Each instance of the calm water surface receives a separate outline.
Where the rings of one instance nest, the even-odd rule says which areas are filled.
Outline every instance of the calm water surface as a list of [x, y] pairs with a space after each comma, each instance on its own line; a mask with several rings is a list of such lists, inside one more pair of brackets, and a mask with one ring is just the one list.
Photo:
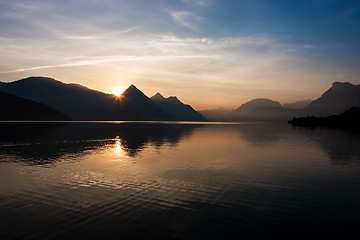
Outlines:
[[0, 123], [0, 239], [221, 239], [360, 239], [360, 133], [339, 130], [295, 128], [285, 124], [176, 124], [144, 123]]

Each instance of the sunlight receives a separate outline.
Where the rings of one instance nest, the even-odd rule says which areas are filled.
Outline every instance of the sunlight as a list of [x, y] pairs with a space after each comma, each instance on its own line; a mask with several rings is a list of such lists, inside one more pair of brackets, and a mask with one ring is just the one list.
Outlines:
[[114, 152], [118, 155], [121, 155], [123, 151], [122, 149], [121, 142], [118, 136], [117, 136], [115, 140]]
[[112, 91], [112, 95], [113, 94], [119, 97], [123, 92], [125, 90], [120, 88], [116, 88]]

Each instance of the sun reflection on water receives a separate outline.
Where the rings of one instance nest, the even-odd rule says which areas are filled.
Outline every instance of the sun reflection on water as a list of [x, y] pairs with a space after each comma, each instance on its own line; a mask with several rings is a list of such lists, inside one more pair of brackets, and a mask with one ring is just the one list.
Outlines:
[[114, 148], [114, 152], [118, 155], [123, 155], [123, 148], [121, 144], [121, 141], [118, 135], [115, 139]]

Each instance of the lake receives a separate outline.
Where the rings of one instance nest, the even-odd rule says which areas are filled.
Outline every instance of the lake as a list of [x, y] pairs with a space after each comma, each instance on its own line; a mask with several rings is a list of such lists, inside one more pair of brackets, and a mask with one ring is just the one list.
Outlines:
[[241, 239], [360, 239], [360, 133], [327, 128], [295, 128], [290, 125], [267, 123], [216, 124], [128, 122], [36, 123], [4, 123], [0, 124], [0, 239]]

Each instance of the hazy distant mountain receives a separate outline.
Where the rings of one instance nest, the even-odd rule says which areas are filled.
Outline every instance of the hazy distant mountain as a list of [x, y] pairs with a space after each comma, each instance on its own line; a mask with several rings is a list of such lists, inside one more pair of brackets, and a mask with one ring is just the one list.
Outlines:
[[290, 103], [283, 104], [282, 106], [286, 108], [295, 109], [303, 109], [307, 107], [312, 101], [311, 99], [306, 99], [308, 100], [301, 100]]
[[322, 94], [322, 96], [310, 103], [306, 110], [310, 115], [321, 116], [326, 116], [335, 114], [339, 114], [343, 112], [351, 107], [356, 106], [360, 106], [360, 85], [356, 85], [346, 82], [345, 83], [335, 82], [332, 87]]
[[211, 121], [287, 121], [293, 117], [314, 116], [327, 116], [341, 113], [353, 106], [360, 106], [360, 85], [356, 85], [349, 83], [343, 83], [335, 82], [330, 89], [325, 92], [321, 97], [311, 102], [308, 100], [297, 101], [293, 103], [285, 104], [283, 106], [278, 102], [262, 98], [252, 100], [242, 105], [235, 110], [229, 112], [229, 111], [223, 109], [217, 110], [205, 110], [199, 111]]
[[238, 108], [234, 110], [217, 109], [211, 110], [202, 110], [201, 113], [205, 116], [212, 121], [288, 121], [289, 117], [293, 117], [295, 113], [293, 109], [283, 108], [279, 102], [268, 99], [262, 98], [257, 98], [249, 101], [243, 104]]
[[219, 108], [219, 109], [201, 110], [199, 111], [204, 117], [210, 121], [230, 121], [229, 118], [229, 116], [232, 110], [225, 109], [223, 108]]
[[156, 94], [149, 99], [153, 100], [156, 103], [163, 109], [177, 120], [182, 121], [208, 121], [201, 114], [193, 109], [190, 105], [184, 104], [180, 101], [177, 97], [173, 96], [167, 98], [163, 97], [160, 93]]
[[255, 109], [261, 107], [266, 107], [277, 108], [281, 107], [281, 104], [279, 102], [264, 98], [257, 98], [259, 99], [254, 99], [247, 102], [241, 105], [240, 107], [233, 111], [236, 114], [246, 114], [251, 113]]
[[92, 90], [77, 84], [65, 84], [52, 78], [38, 77], [31, 77], [8, 83], [0, 82], [0, 91], [6, 92], [12, 94], [41, 103], [46, 104], [68, 115], [74, 120], [172, 120], [174, 119], [133, 85], [128, 88], [120, 98], [111, 94], [106, 94], [98, 91]]
[[293, 114], [291, 109], [283, 108], [279, 102], [264, 98], [257, 98], [259, 99], [254, 99], [243, 104], [235, 110], [231, 112], [230, 117], [230, 121], [278, 121], [287, 120], [289, 115]]
[[49, 121], [58, 120], [71, 120], [69, 117], [62, 113], [61, 113], [47, 105], [39, 103], [19, 97], [8, 93], [0, 92], [0, 101], [1, 105], [0, 116], [0, 120], [40, 120], [45, 121], [45, 120]]

